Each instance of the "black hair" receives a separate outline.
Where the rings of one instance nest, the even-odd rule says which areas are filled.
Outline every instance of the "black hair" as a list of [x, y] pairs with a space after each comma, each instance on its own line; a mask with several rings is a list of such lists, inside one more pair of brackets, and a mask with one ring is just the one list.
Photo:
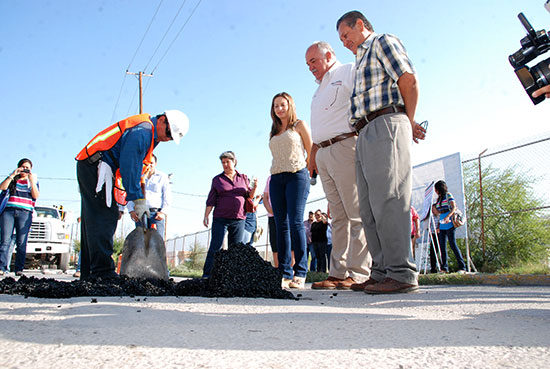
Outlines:
[[[20, 174], [16, 175], [9, 185], [8, 188], [10, 195], [13, 195], [15, 193], [16, 189], [16, 185], [21, 176], [19, 175]], [[31, 160], [27, 158], [20, 159], [17, 165], [17, 168], [21, 167], [23, 164], [28, 163], [29, 163], [31, 167], [31, 169], [33, 165]]]
[[438, 198], [437, 202], [440, 203], [444, 200], [447, 194], [448, 190], [448, 188], [446, 182], [442, 180], [437, 181], [434, 186], [438, 194]]
[[344, 22], [348, 27], [353, 28], [354, 28], [356, 24], [358, 19], [359, 19], [363, 22], [366, 29], [372, 32], [374, 31], [372, 25], [362, 13], [356, 10], [345, 13], [337, 22], [336, 27], [337, 31], [339, 27], [342, 22]]

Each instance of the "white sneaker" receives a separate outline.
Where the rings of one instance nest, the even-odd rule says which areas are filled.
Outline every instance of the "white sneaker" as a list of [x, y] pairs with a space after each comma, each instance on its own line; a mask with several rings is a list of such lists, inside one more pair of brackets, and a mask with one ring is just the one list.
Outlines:
[[295, 278], [289, 283], [289, 287], [295, 289], [304, 289], [305, 287], [305, 282], [306, 278], [297, 277], [293, 277]]
[[466, 274], [466, 271], [464, 270], [458, 270], [457, 273], [460, 274]]

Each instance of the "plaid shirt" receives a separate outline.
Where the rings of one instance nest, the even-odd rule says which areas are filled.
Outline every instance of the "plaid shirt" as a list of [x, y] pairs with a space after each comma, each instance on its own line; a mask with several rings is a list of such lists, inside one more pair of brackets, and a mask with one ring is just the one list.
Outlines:
[[351, 98], [351, 124], [364, 117], [369, 113], [391, 105], [405, 105], [396, 81], [406, 72], [414, 74], [415, 70], [402, 43], [397, 37], [392, 35], [371, 33], [363, 43], [358, 47], [356, 55], [356, 77]]

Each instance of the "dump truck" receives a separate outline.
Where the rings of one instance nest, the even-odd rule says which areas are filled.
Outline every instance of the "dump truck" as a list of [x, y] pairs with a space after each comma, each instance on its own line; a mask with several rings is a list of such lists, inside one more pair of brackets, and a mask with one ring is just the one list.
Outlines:
[[36, 206], [34, 210], [33, 218], [27, 245], [27, 258], [26, 263], [50, 268], [54, 267], [63, 271], [67, 270], [69, 265], [71, 242], [71, 225], [66, 222], [66, 213], [60, 208], [56, 206]]

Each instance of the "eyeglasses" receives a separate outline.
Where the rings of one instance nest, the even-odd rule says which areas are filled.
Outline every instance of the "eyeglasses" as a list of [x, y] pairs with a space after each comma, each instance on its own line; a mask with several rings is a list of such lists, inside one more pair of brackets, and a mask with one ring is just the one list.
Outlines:
[[421, 128], [422, 126], [427, 132], [428, 126], [428, 121], [426, 120], [420, 123]]
[[173, 139], [173, 137], [172, 137], [170, 128], [167, 118], [165, 121], [166, 124], [165, 133], [168, 138]]

